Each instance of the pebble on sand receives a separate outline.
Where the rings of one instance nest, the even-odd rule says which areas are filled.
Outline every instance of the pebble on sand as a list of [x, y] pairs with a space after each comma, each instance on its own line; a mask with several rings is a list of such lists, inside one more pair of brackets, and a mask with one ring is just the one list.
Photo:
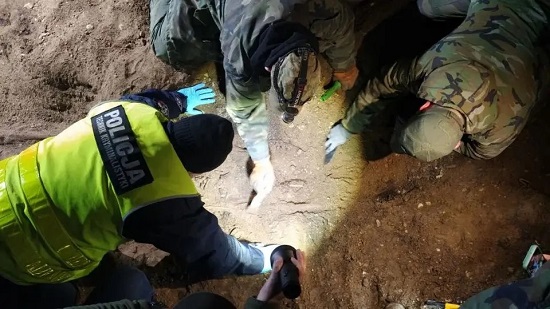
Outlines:
[[391, 303], [384, 308], [386, 309], [404, 309], [406, 308], [402, 305], [397, 303]]

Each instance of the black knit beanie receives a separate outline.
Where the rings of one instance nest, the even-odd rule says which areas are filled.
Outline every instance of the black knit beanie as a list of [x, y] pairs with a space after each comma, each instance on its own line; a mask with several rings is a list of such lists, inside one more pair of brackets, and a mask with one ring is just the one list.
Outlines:
[[208, 114], [203, 114], [184, 118], [176, 122], [169, 122], [167, 125], [167, 133], [178, 156], [186, 170], [193, 173], [201, 173], [211, 171], [223, 163], [232, 149], [232, 144], [234, 133], [231, 122], [224, 118], [216, 115]]

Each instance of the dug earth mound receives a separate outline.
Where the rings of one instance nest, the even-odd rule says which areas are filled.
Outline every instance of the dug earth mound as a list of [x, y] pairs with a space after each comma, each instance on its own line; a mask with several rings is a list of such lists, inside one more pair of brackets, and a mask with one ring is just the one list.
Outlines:
[[[246, 207], [251, 193], [245, 167], [249, 158], [239, 137], [235, 138], [234, 149], [225, 163], [215, 171], [193, 178], [208, 210], [216, 214], [224, 230], [239, 238], [268, 243], [288, 243], [306, 251], [308, 276], [304, 279], [302, 296], [294, 302], [284, 301], [284, 305], [291, 308], [382, 308], [393, 301], [414, 309], [426, 299], [455, 300], [464, 299], [488, 287], [522, 278], [521, 261], [530, 243], [550, 244], [546, 221], [550, 199], [550, 146], [550, 128], [545, 121], [550, 115], [547, 109], [531, 122], [513, 145], [497, 158], [487, 161], [474, 161], [455, 154], [432, 163], [422, 163], [404, 156], [392, 155], [370, 162], [364, 156], [372, 150], [371, 141], [356, 136], [341, 149], [330, 164], [323, 165], [324, 140], [331, 125], [343, 115], [346, 105], [343, 92], [326, 101], [312, 100], [291, 125], [283, 124], [274, 112], [270, 141], [277, 182], [275, 189], [258, 210], [251, 212]], [[209, 65], [192, 75], [171, 69], [154, 57], [149, 41], [148, 2], [133, 0], [44, 0], [33, 2], [13, 0], [0, 5], [0, 158], [13, 155], [38, 140], [56, 134], [85, 115], [96, 102], [149, 88], [173, 89], [202, 81], [218, 90], [215, 70]], [[169, 306], [194, 291], [211, 291], [223, 295], [240, 307], [249, 296], [257, 294], [265, 276], [229, 278], [191, 284], [186, 280], [185, 271], [162, 252], [151, 246], [132, 242], [122, 246], [114, 256], [116, 262], [137, 265], [151, 278], [159, 300]], [[408, 1], [380, 1], [358, 2], [358, 38], [375, 31], [384, 32], [387, 42], [394, 38], [391, 31], [399, 31], [411, 41], [401, 41], [401, 52], [430, 43], [414, 33], [422, 24], [416, 23], [412, 14], [402, 14], [394, 23], [381, 26], [382, 21], [398, 12]], [[219, 96], [215, 105], [206, 107], [205, 111], [226, 116], [223, 96]], [[88, 292], [93, 283], [81, 282], [83, 294]]]

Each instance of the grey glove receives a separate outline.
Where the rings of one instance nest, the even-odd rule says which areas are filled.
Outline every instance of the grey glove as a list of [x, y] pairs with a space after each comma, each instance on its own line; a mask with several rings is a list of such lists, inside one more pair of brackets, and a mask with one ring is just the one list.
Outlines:
[[325, 154], [328, 154], [333, 151], [339, 146], [343, 144], [348, 140], [352, 133], [345, 129], [342, 124], [338, 122], [338, 124], [332, 127], [327, 137], [325, 144]]

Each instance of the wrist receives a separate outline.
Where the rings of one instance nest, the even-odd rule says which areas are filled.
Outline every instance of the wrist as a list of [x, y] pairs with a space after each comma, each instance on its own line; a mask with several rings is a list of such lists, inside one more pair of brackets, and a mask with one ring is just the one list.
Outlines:
[[254, 164], [257, 165], [263, 165], [270, 164], [270, 157], [268, 154], [268, 156], [262, 159], [257, 160], [253, 160]]
[[270, 299], [274, 297], [276, 293], [275, 291], [277, 284], [277, 280], [279, 279], [275, 276], [270, 275], [270, 276], [264, 284], [256, 297], [257, 300], [264, 302], [268, 302]]
[[262, 161], [260, 160], [268, 161], [270, 155], [269, 150], [269, 146], [267, 140], [263, 140], [259, 141], [255, 141], [254, 143], [247, 143], [246, 147], [249, 154], [253, 162]]
[[349, 137], [353, 134], [355, 134], [348, 129], [342, 124], [342, 128], [343, 128], [345, 133], [347, 137]]
[[174, 99], [173, 101], [175, 102], [180, 111], [180, 113], [185, 113], [187, 110], [187, 96], [177, 91], [173, 91], [172, 93], [171, 91], [172, 96]]
[[349, 134], [350, 136], [354, 134], [356, 134], [359, 132], [356, 132], [350, 128], [350, 124], [349, 121], [345, 120], [347, 119], [346, 118], [342, 119], [340, 123], [345, 130], [345, 132]]
[[353, 63], [347, 65], [347, 66], [336, 68], [335, 67], [333, 73], [343, 73], [348, 72], [356, 68], [356, 64], [355, 62], [351, 62]]

